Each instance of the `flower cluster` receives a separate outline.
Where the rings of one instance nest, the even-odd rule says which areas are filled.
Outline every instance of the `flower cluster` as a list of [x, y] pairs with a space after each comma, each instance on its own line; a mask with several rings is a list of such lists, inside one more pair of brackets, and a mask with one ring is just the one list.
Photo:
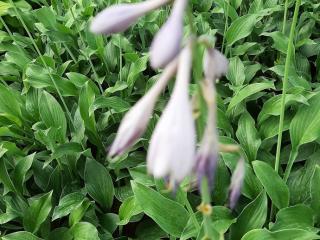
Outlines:
[[[176, 75], [176, 80], [171, 97], [158, 122], [151, 138], [147, 158], [147, 164], [148, 172], [152, 174], [157, 178], [169, 178], [171, 184], [177, 184], [193, 172], [197, 173], [199, 184], [205, 176], [212, 187], [214, 174], [218, 159], [219, 145], [216, 123], [215, 80], [226, 74], [228, 67], [228, 61], [219, 51], [212, 47], [207, 48], [204, 56], [203, 65], [204, 79], [202, 83], [203, 96], [207, 104], [208, 110], [208, 118], [204, 136], [197, 151], [196, 147], [197, 141], [195, 123], [192, 111], [192, 106], [189, 97], [189, 84], [191, 77], [193, 46], [197, 43], [192, 36], [182, 48], [184, 10], [187, 6], [188, 0], [174, 0], [171, 14], [154, 38], [150, 48], [150, 61], [153, 68], [164, 68], [160, 77], [154, 85], [131, 109], [125, 116], [120, 124], [118, 132], [109, 152], [110, 157], [122, 154], [132, 146], [144, 134], [158, 98], [170, 79]], [[109, 34], [124, 31], [145, 14], [166, 4], [170, 0], [150, 0], [140, 3], [114, 5], [104, 10], [95, 17], [91, 25], [91, 32]], [[244, 172], [244, 162], [240, 160], [232, 180], [230, 193], [232, 208], [239, 195]]]

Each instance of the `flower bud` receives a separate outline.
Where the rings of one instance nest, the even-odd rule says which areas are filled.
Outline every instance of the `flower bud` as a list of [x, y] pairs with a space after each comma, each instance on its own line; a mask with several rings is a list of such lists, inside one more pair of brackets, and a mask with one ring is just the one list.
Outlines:
[[241, 158], [240, 158], [237, 165], [235, 171], [234, 169], [233, 175], [231, 181], [230, 187], [229, 204], [229, 205], [232, 210], [235, 206], [240, 196], [243, 183], [245, 175], [245, 161]]
[[177, 60], [173, 60], [165, 69], [158, 80], [155, 84], [130, 110], [125, 116], [122, 121], [115, 139], [111, 147], [108, 155], [111, 157], [122, 154], [124, 152], [134, 144], [142, 135], [146, 129], [154, 108], [157, 99], [161, 92], [165, 87], [176, 71], [177, 67]]
[[175, 0], [171, 15], [166, 22], [161, 28], [154, 38], [150, 50], [150, 59], [152, 68], [156, 69], [158, 68], [162, 68], [176, 57], [180, 51], [181, 43], [183, 36], [183, 18], [185, 9], [188, 1], [186, 0]]
[[178, 183], [182, 181], [184, 177], [190, 174], [195, 164], [195, 153], [196, 135], [194, 121], [192, 114], [192, 109], [188, 93], [188, 87], [190, 79], [190, 75], [192, 56], [191, 46], [189, 46], [184, 49], [180, 55], [177, 77], [174, 89], [171, 97], [164, 111], [157, 124], [151, 139], [147, 159], [147, 163], [148, 171], [153, 174], [156, 178], [161, 178], [168, 177], [174, 183]]
[[213, 48], [210, 48], [206, 50], [203, 62], [203, 66], [204, 70], [205, 78], [212, 80], [215, 80], [219, 78], [223, 75], [225, 75], [228, 69], [228, 65], [229, 65], [228, 61], [224, 55], [222, 54], [217, 50]]
[[138, 18], [144, 15], [148, 12], [158, 8], [166, 3], [170, 0], [150, 0], [141, 3], [123, 4], [115, 5], [107, 8], [100, 12], [93, 20], [90, 27], [90, 30], [95, 33], [111, 34], [125, 31], [128, 28], [138, 20]]

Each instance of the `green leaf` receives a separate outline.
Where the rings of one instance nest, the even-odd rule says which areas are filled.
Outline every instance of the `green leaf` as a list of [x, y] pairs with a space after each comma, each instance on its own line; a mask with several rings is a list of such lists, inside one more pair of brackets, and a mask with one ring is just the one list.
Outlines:
[[119, 221], [118, 225], [127, 225], [131, 218], [132, 217], [142, 212], [143, 212], [141, 207], [138, 205], [136, 200], [134, 196], [130, 196], [132, 197], [127, 198], [121, 205], [119, 209], [119, 213], [120, 223]]
[[23, 185], [25, 181], [26, 175], [28, 171], [31, 167], [34, 160], [35, 154], [34, 152], [33, 154], [29, 155], [24, 158], [21, 158], [15, 167], [13, 173], [13, 180], [15, 183], [16, 188], [17, 188], [20, 193], [23, 193]]
[[297, 149], [300, 145], [311, 142], [319, 138], [320, 134], [320, 93], [312, 97], [309, 101], [309, 106], [301, 106], [292, 121], [290, 127], [290, 136], [293, 149]]
[[99, 109], [102, 108], [108, 108], [113, 110], [118, 113], [127, 111], [130, 107], [130, 104], [119, 97], [114, 96], [112, 97], [100, 97], [96, 99], [93, 106], [93, 110]]
[[289, 41], [288, 37], [283, 34], [282, 32], [276, 31], [277, 32], [265, 33], [264, 33], [260, 35], [269, 36], [273, 39], [274, 43], [272, 47], [281, 52], [285, 54], [287, 54], [287, 50], [289, 42]]
[[273, 204], [279, 209], [283, 208], [288, 206], [289, 202], [289, 190], [287, 186], [280, 176], [279, 176], [271, 166], [264, 162], [260, 161], [255, 161], [252, 163], [256, 175], [264, 187], [266, 191], [271, 199]]
[[261, 144], [261, 140], [255, 127], [255, 123], [254, 120], [248, 112], [244, 112], [241, 116], [238, 123], [238, 128], [236, 134], [239, 141], [242, 147], [243, 147], [248, 159], [250, 162], [256, 160], [257, 153], [259, 148]]
[[245, 70], [244, 65], [242, 62], [239, 57], [235, 57], [231, 59], [230, 60], [227, 76], [228, 80], [235, 86], [242, 86], [245, 80]]
[[320, 236], [315, 233], [304, 230], [298, 229], [287, 229], [279, 231], [273, 232], [271, 232], [265, 229], [256, 229], [247, 233], [241, 240], [258, 240], [256, 239], [263, 240], [307, 240], [320, 239]]
[[15, 93], [13, 89], [10, 89], [10, 87], [6, 87], [1, 84], [0, 85], [0, 116], [4, 117], [12, 121], [18, 125], [21, 126], [22, 122], [21, 121], [21, 112], [19, 100], [19, 96]]
[[315, 230], [316, 233], [318, 231], [317, 230], [313, 228], [314, 222], [313, 217], [314, 219], [314, 214], [312, 209], [309, 207], [303, 204], [298, 204], [300, 205], [297, 205], [286, 208], [281, 209], [277, 214], [276, 218], [276, 222], [275, 222], [270, 229], [271, 231], [275, 231], [294, 228], [296, 229], [311, 230]]
[[231, 238], [232, 240], [236, 240], [241, 239], [242, 236], [250, 230], [262, 227], [266, 221], [268, 208], [267, 207], [267, 197], [264, 191], [262, 191], [254, 200], [245, 207], [238, 217], [236, 223], [234, 223], [231, 227]]
[[80, 240], [100, 240], [99, 235], [98, 237], [98, 232], [95, 226], [88, 222], [79, 222], [70, 229], [70, 232], [72, 236], [73, 234], [73, 239]]
[[134, 194], [136, 199], [138, 203], [145, 213], [151, 218], [165, 231], [175, 237], [180, 237], [189, 219], [188, 212], [178, 203], [166, 198], [159, 193], [139, 183], [132, 181], [131, 183]]
[[232, 98], [230, 102], [228, 107], [227, 112], [229, 112], [236, 106], [244, 100], [250, 96], [254, 94], [262, 91], [266, 89], [274, 89], [274, 84], [271, 82], [265, 82], [263, 83], [255, 83], [248, 85], [244, 87], [235, 94]]
[[255, 14], [249, 14], [242, 16], [237, 19], [233, 22], [232, 23], [228, 29], [225, 36], [227, 43], [229, 46], [233, 45], [235, 42], [246, 37], [251, 34], [252, 31], [255, 25], [260, 19], [259, 15]]
[[39, 238], [31, 233], [29, 232], [24, 231], [20, 231], [18, 232], [12, 233], [1, 237], [2, 240], [41, 240], [41, 238]]
[[51, 192], [44, 194], [40, 197], [36, 199], [33, 199], [29, 207], [26, 211], [24, 215], [23, 221], [23, 225], [26, 230], [31, 232], [34, 233], [38, 231], [41, 225], [47, 218], [51, 210], [52, 206], [51, 202], [52, 194], [52, 190]]
[[112, 206], [114, 194], [114, 188], [111, 176], [105, 167], [94, 159], [87, 159], [85, 170], [85, 185], [88, 192], [90, 196], [98, 202], [104, 209], [108, 209]]
[[319, 165], [316, 165], [311, 181], [311, 206], [315, 213], [318, 220], [320, 219], [320, 193], [319, 189], [320, 183], [320, 169]]
[[57, 101], [52, 95], [45, 91], [43, 91], [39, 101], [39, 106], [40, 116], [47, 128], [52, 128], [57, 130], [57, 140], [58, 140], [62, 143], [65, 141], [66, 137], [67, 124], [64, 112], [60, 105]]
[[4, 186], [4, 194], [5, 194], [10, 191], [15, 192], [17, 192], [17, 190], [14, 185], [7, 170], [6, 163], [6, 158], [4, 157], [0, 157], [0, 181]]
[[55, 207], [52, 217], [52, 221], [57, 220], [55, 219], [61, 218], [68, 215], [69, 214], [75, 209], [79, 207], [83, 202], [85, 200], [85, 196], [79, 192], [75, 192], [65, 196], [59, 201], [59, 205]]

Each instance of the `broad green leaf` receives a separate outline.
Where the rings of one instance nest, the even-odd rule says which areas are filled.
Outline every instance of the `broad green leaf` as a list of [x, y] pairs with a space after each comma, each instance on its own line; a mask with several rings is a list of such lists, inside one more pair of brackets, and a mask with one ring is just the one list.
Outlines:
[[165, 231], [173, 236], [180, 237], [189, 219], [188, 213], [183, 206], [178, 203], [166, 198], [159, 193], [139, 183], [132, 182], [131, 183], [135, 197], [138, 203], [144, 212], [150, 217]]
[[269, 229], [272, 231], [277, 231], [281, 230], [295, 228], [295, 229], [312, 230], [316, 230], [313, 228], [314, 222], [314, 215], [313, 210], [309, 207], [303, 204], [298, 204], [300, 205], [297, 205], [286, 208], [281, 209], [277, 214], [276, 219], [276, 221], [273, 226]]
[[244, 87], [235, 94], [232, 98], [229, 104], [228, 109], [227, 111], [230, 112], [233, 108], [244, 100], [248, 97], [254, 94], [262, 91], [266, 89], [274, 89], [274, 84], [271, 82], [265, 82], [263, 83], [255, 83], [248, 85]]
[[271, 199], [273, 204], [279, 209], [281, 209], [288, 206], [289, 202], [289, 190], [287, 186], [280, 176], [279, 176], [271, 166], [264, 162], [260, 161], [254, 161], [253, 163], [253, 167], [256, 175], [265, 189]]
[[90, 206], [91, 206], [91, 202], [89, 201], [83, 201], [81, 205], [71, 211], [71, 213], [69, 217], [69, 225], [72, 226], [73, 226], [79, 222], [80, 222], [83, 217], [87, 211]]
[[98, 237], [98, 232], [95, 226], [88, 222], [79, 222], [70, 229], [71, 236], [72, 234], [74, 238], [74, 239], [81, 240], [100, 240], [99, 235]]
[[21, 112], [19, 100], [19, 95], [16, 94], [12, 88], [11, 90], [9, 86], [7, 86], [7, 87], [1, 84], [0, 85], [0, 117], [4, 117], [10, 120], [20, 126], [21, 126], [22, 122], [21, 121]]
[[312, 97], [309, 101], [309, 106], [301, 106], [292, 121], [290, 127], [290, 136], [293, 149], [297, 149], [300, 145], [311, 142], [319, 138], [320, 134], [320, 93]]
[[15, 232], [1, 237], [2, 240], [41, 240], [41, 238], [39, 238], [31, 233], [30, 232], [22, 231], [17, 231], [19, 232]]
[[105, 167], [94, 159], [87, 159], [85, 170], [85, 184], [87, 191], [91, 197], [97, 201], [104, 209], [108, 209], [112, 206], [114, 194], [114, 189], [112, 179], [109, 173]]
[[[264, 104], [260, 113], [259, 114], [258, 119], [258, 123], [260, 123], [267, 119], [271, 116], [279, 116], [281, 112], [281, 101], [282, 95], [278, 95], [268, 99]], [[308, 100], [303, 95], [299, 94], [286, 94], [285, 103], [285, 107], [287, 108], [292, 105], [296, 103], [302, 103], [306, 105], [308, 105]]]
[[259, 15], [255, 14], [249, 14], [242, 16], [237, 19], [233, 22], [232, 23], [228, 29], [225, 36], [227, 43], [229, 46], [233, 45], [235, 42], [246, 37], [251, 33], [253, 29], [256, 24], [260, 19]]
[[132, 197], [127, 198], [121, 205], [119, 209], [119, 213], [120, 223], [119, 221], [118, 225], [127, 225], [131, 218], [132, 217], [142, 212], [143, 212], [141, 207], [138, 205], [136, 200], [134, 196], [130, 196]]
[[118, 113], [126, 111], [130, 108], [130, 104], [119, 97], [114, 96], [112, 97], [100, 97], [96, 99], [93, 105], [93, 110], [99, 109], [102, 108], [106, 108], [111, 109]]
[[242, 86], [245, 80], [245, 70], [244, 65], [240, 59], [239, 57], [235, 57], [231, 59], [230, 60], [227, 76], [228, 80], [235, 86]]
[[236, 134], [239, 141], [242, 147], [243, 147], [248, 159], [250, 162], [256, 160], [257, 153], [259, 148], [261, 144], [261, 140], [256, 129], [254, 120], [248, 112], [244, 112], [241, 116], [238, 123], [238, 128]]
[[26, 211], [24, 215], [23, 222], [24, 228], [28, 231], [34, 233], [38, 231], [41, 225], [47, 218], [51, 210], [52, 206], [51, 202], [52, 194], [52, 190], [51, 192], [44, 194], [40, 197], [32, 200], [30, 205], [28, 209]]
[[20, 159], [15, 168], [12, 175], [13, 176], [13, 180], [15, 183], [16, 188], [17, 188], [20, 193], [23, 193], [23, 185], [25, 181], [26, 175], [28, 171], [31, 167], [34, 160], [35, 154], [34, 152], [33, 154], [32, 154]]
[[267, 207], [267, 198], [266, 194], [263, 190], [255, 199], [244, 208], [238, 217], [236, 223], [234, 223], [231, 227], [231, 238], [232, 240], [236, 240], [241, 239], [242, 236], [249, 231], [253, 229], [260, 228], [264, 225], [265, 221], [266, 221], [268, 208]]
[[57, 101], [52, 95], [47, 92], [44, 91], [41, 96], [39, 100], [39, 108], [40, 116], [42, 120], [48, 129], [51, 128], [56, 129], [58, 134], [57, 138], [58, 142], [59, 140], [62, 144], [65, 140], [66, 136], [67, 124], [65, 115], [63, 110], [60, 105]]
[[320, 239], [320, 237], [318, 234], [304, 230], [298, 229], [287, 229], [279, 231], [273, 232], [271, 232], [265, 229], [256, 229], [247, 233], [241, 240], [293, 240], [309, 240]]
[[85, 196], [79, 192], [76, 192], [69, 194], [60, 199], [58, 206], [55, 207], [52, 217], [52, 221], [57, 220], [55, 219], [61, 218], [71, 213], [72, 211], [73, 210], [77, 208], [82, 204], [85, 199]]

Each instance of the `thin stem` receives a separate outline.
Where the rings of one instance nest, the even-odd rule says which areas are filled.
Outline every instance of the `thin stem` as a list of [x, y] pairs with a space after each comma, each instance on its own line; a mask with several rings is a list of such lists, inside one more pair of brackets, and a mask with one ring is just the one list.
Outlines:
[[223, 2], [227, 4], [227, 6], [225, 6], [226, 11], [225, 14], [225, 25], [224, 29], [223, 40], [221, 50], [221, 52], [224, 52], [225, 51], [224, 47], [225, 49], [225, 43], [226, 39], [225, 38], [228, 27], [229, 13], [229, 7], [230, 5], [229, 0], [225, 0], [227, 1]]
[[288, 11], [288, 7], [289, 1], [287, 0], [285, 0], [284, 10], [283, 23], [282, 29], [282, 33], [285, 33], [286, 25]]
[[74, 55], [71, 51], [69, 47], [68, 47], [66, 43], [63, 42], [63, 44], [66, 50], [74, 62], [75, 64], [77, 61]]
[[10, 0], [10, 4], [12, 5], [17, 16], [22, 25], [27, 33], [27, 34], [33, 45], [42, 62], [46, 69], [48, 73], [49, 77], [53, 84], [64, 107], [66, 111], [68, 117], [72, 127], [74, 128], [72, 119], [71, 114], [64, 100], [56, 82], [52, 75], [51, 76], [50, 70], [41, 53], [34, 39], [20, 14], [17, 9], [16, 6], [12, 0]]
[[301, 4], [301, 0], [297, 0], [296, 2], [294, 14], [290, 32], [289, 41], [287, 50], [287, 54], [285, 64], [285, 70], [284, 75], [282, 92], [281, 105], [281, 111], [279, 123], [278, 136], [276, 153], [275, 170], [277, 172], [278, 172], [280, 164], [280, 157], [282, 138], [282, 134], [284, 125], [285, 107], [286, 100], [286, 96], [290, 67], [292, 54], [295, 49], [294, 48], [294, 41], [293, 41], [295, 33], [295, 29], [297, 22], [299, 12], [299, 8]]
[[211, 223], [211, 203], [210, 190], [208, 182], [208, 178], [204, 177], [201, 184], [201, 188], [202, 206], [203, 220], [205, 235], [205, 239], [211, 239], [211, 236], [213, 236]]

